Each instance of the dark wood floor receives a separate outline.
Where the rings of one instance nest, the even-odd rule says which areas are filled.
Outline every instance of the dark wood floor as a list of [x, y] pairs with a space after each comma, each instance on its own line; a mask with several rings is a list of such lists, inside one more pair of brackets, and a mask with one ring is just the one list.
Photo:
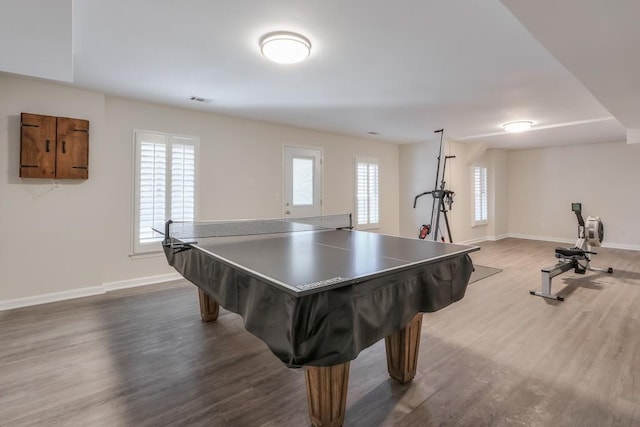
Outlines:
[[[554, 280], [554, 292], [566, 287], [567, 300], [559, 304], [528, 295], [528, 290], [540, 287], [540, 268], [554, 263], [552, 243], [508, 239], [482, 244], [482, 250], [473, 256], [475, 263], [504, 269], [500, 273], [470, 285], [465, 299], [437, 313], [425, 314], [417, 375], [410, 385], [400, 386], [388, 378], [383, 342], [377, 343], [352, 361], [345, 424], [351, 426], [509, 426], [640, 426], [640, 252], [602, 249], [594, 263], [615, 268], [614, 275], [591, 273], [581, 276], [568, 272]], [[264, 344], [243, 329], [241, 317], [223, 310], [217, 322], [205, 324], [200, 321], [195, 287], [182, 283], [171, 283], [0, 313], [0, 426], [169, 426], [190, 425], [213, 426], [308, 426], [304, 371], [288, 369], [269, 352]]]

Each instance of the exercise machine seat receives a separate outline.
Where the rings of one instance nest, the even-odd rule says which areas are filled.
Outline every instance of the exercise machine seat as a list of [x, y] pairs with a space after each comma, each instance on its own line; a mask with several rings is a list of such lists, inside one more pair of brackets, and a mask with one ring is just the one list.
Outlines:
[[555, 252], [556, 256], [566, 258], [580, 259], [584, 259], [586, 254], [583, 249], [575, 248], [568, 248], [556, 247]]

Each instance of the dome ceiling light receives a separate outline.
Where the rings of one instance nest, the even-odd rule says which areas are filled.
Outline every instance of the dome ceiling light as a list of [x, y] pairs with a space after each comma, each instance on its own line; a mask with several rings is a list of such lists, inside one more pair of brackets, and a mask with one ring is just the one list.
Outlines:
[[513, 121], [515, 122], [511, 122], [503, 124], [502, 126], [506, 132], [513, 132], [511, 133], [523, 132], [531, 129], [534, 122], [530, 121]]
[[261, 37], [259, 42], [262, 54], [267, 58], [277, 63], [284, 64], [292, 64], [300, 62], [304, 60], [310, 55], [311, 45], [310, 41], [305, 37], [299, 34], [291, 32], [280, 31], [268, 33]]

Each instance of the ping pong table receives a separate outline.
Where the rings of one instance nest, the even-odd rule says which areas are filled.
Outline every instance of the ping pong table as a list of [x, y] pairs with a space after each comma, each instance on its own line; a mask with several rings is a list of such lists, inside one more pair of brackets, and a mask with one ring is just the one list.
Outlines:
[[216, 320], [220, 306], [243, 317], [245, 329], [262, 340], [277, 357], [289, 367], [304, 367], [309, 411], [312, 424], [316, 426], [340, 426], [344, 420], [350, 360], [356, 359], [360, 351], [385, 338], [388, 372], [393, 379], [405, 384], [415, 377], [423, 313], [435, 311], [463, 298], [473, 267], [469, 254], [479, 247], [389, 236], [352, 229], [351, 216], [347, 214], [322, 217], [180, 223], [167, 221], [163, 230], [154, 229], [164, 234], [163, 249], [169, 264], [188, 280], [198, 287], [201, 317], [204, 322]]

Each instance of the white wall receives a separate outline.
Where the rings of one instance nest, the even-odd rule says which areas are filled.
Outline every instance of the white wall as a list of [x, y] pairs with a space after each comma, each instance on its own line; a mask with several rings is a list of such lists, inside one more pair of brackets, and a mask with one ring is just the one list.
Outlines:
[[[577, 239], [577, 223], [571, 208], [571, 202], [582, 202], [584, 216], [600, 216], [605, 226], [604, 246], [640, 250], [640, 228], [637, 223], [640, 201], [640, 146], [621, 143], [606, 143], [508, 151], [496, 149], [485, 150], [477, 145], [451, 142], [446, 144], [446, 154], [456, 155], [447, 170], [447, 187], [457, 193], [450, 216], [454, 242], [473, 242], [497, 239], [509, 236], [572, 243]], [[400, 146], [400, 234], [411, 237], [416, 236], [420, 225], [429, 222], [430, 203], [427, 197], [420, 199], [418, 209], [412, 209], [413, 196], [433, 188], [438, 148], [437, 143], [420, 143]], [[489, 193], [489, 225], [471, 228], [471, 187], [470, 166], [477, 163], [488, 167]]]
[[489, 224], [487, 236], [491, 239], [498, 239], [506, 237], [510, 233], [508, 194], [508, 170], [507, 151], [499, 149], [490, 149], [483, 158], [489, 163], [488, 170], [489, 174], [488, 178], [489, 190], [489, 212], [492, 217]]
[[[103, 285], [172, 273], [163, 257], [131, 259], [132, 199], [132, 132], [134, 128], [198, 135], [201, 139], [198, 184], [198, 214], [201, 219], [273, 217], [282, 216], [282, 147], [286, 145], [321, 147], [324, 151], [324, 214], [353, 211], [353, 157], [357, 154], [381, 159], [381, 232], [416, 237], [421, 224], [428, 222], [431, 200], [427, 197], [420, 198], [417, 210], [412, 208], [414, 195], [433, 189], [438, 149], [436, 142], [400, 146], [139, 102], [37, 80], [0, 75], [0, 271], [4, 272], [0, 288], [0, 309], [9, 300], [51, 293], [103, 289]], [[466, 242], [510, 236], [574, 241], [577, 227], [569, 203], [582, 201], [584, 214], [603, 217], [606, 245], [640, 250], [640, 229], [636, 221], [640, 206], [640, 147], [622, 143], [585, 145], [514, 151], [488, 150], [469, 144], [446, 142], [445, 154], [458, 156], [447, 165], [447, 187], [457, 193], [450, 216], [454, 242]], [[91, 121], [89, 181], [62, 181], [55, 191], [50, 180], [19, 179], [19, 112], [86, 118]], [[476, 162], [489, 167], [489, 225], [471, 228], [471, 187], [470, 166]]]
[[73, 22], [72, 17], [73, 0], [22, 0], [18, 1], [0, 1], [0, 66], [1, 71], [68, 82], [73, 81]]
[[[4, 301], [49, 293], [71, 291], [89, 287], [95, 289], [109, 283], [171, 273], [163, 257], [131, 259], [132, 199], [132, 132], [134, 128], [197, 135], [201, 138], [198, 180], [198, 214], [201, 219], [274, 217], [282, 216], [282, 150], [285, 145], [320, 147], [324, 152], [324, 213], [352, 212], [354, 199], [353, 156], [358, 155], [380, 158], [381, 233], [398, 234], [399, 212], [398, 205], [399, 149], [396, 145], [239, 119], [128, 100], [41, 81], [0, 75], [0, 236], [0, 270], [3, 274], [0, 290], [0, 307]], [[88, 181], [62, 181], [58, 190], [52, 190], [52, 181], [18, 179], [19, 147], [19, 112], [27, 112], [89, 119], [91, 123], [89, 177]]]
[[434, 189], [439, 143], [424, 143], [406, 144], [400, 146], [399, 154], [400, 164], [400, 189], [399, 193], [400, 213], [400, 235], [408, 237], [417, 237], [421, 224], [429, 224], [433, 199], [429, 195], [419, 198], [415, 210], [413, 204], [415, 196], [426, 191], [430, 191]]
[[508, 209], [510, 234], [514, 236], [572, 242], [577, 238], [577, 222], [571, 208], [571, 202], [582, 202], [583, 216], [600, 216], [605, 226], [604, 244], [608, 246], [640, 250], [640, 228], [638, 224], [638, 213], [640, 209], [640, 146], [621, 143], [605, 143], [584, 145], [513, 151], [508, 152]]
[[[109, 210], [109, 199], [104, 197], [107, 176], [112, 173], [110, 165], [100, 161], [108, 152], [109, 147], [105, 143], [105, 95], [40, 82], [0, 76], [0, 234], [0, 300], [80, 288], [100, 286], [102, 282], [101, 256], [103, 243], [105, 210]], [[20, 137], [20, 112], [24, 112], [89, 119], [91, 128], [90, 177], [88, 181], [62, 181], [58, 190], [52, 190], [52, 180], [19, 179]]]

